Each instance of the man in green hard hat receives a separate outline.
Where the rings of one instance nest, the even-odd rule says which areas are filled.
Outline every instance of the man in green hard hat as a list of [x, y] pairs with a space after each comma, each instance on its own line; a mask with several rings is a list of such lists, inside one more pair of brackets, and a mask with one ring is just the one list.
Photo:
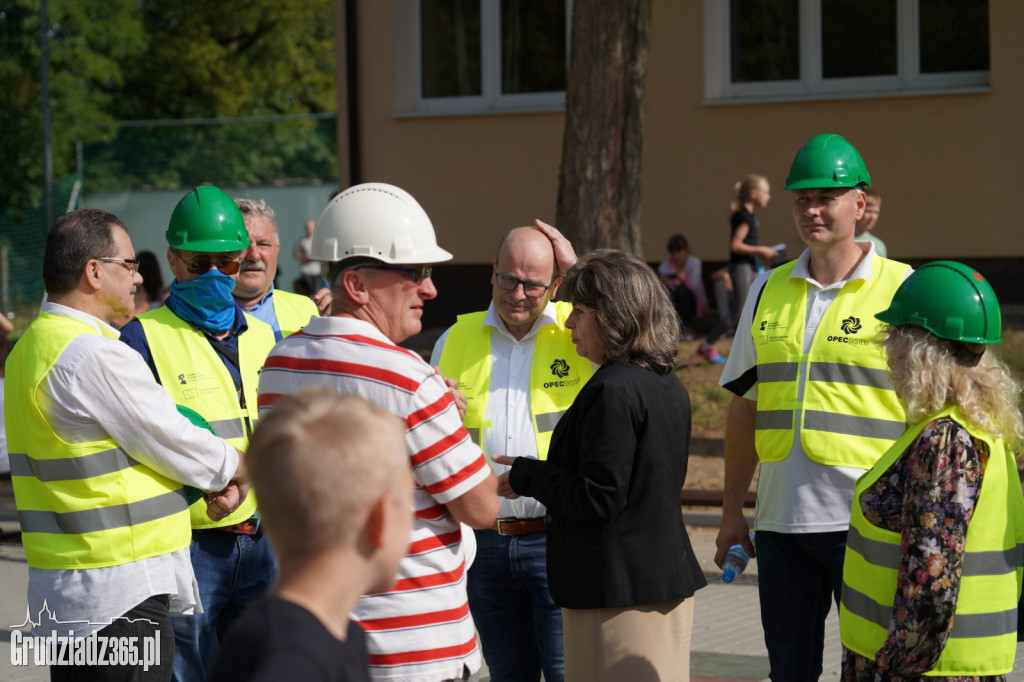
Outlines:
[[[797, 260], [760, 275], [752, 284], [720, 384], [735, 394], [728, 410], [723, 515], [717, 542], [716, 562], [720, 565], [729, 546], [739, 544], [758, 559], [759, 596], [772, 679], [788, 682], [817, 681], [821, 673], [824, 624], [832, 600], [838, 603], [854, 482], [905, 430], [905, 414], [888, 380], [886, 360], [880, 346], [872, 341], [877, 329], [875, 314], [885, 309], [910, 270], [906, 265], [877, 256], [872, 243], [854, 242], [856, 221], [863, 215], [870, 178], [860, 153], [839, 134], [814, 135], [796, 154], [784, 189], [794, 192], [793, 214], [797, 232], [807, 247]], [[741, 504], [760, 462], [755, 542], [751, 544]]]
[[[167, 260], [174, 277], [165, 306], [138, 316], [121, 330], [121, 339], [140, 353], [156, 379], [177, 403], [198, 412], [222, 438], [244, 452], [257, 417], [258, 374], [276, 339], [272, 327], [243, 311], [232, 294], [250, 236], [235, 201], [216, 186], [200, 186], [187, 193], [174, 208], [167, 232]], [[251, 600], [265, 592], [274, 578], [276, 562], [259, 526], [255, 496], [251, 494], [235, 512], [215, 522], [207, 516], [203, 499], [190, 507], [192, 530], [191, 558], [204, 610], [202, 614], [173, 619], [176, 647], [174, 674], [177, 680], [207, 679], [216, 638]]]

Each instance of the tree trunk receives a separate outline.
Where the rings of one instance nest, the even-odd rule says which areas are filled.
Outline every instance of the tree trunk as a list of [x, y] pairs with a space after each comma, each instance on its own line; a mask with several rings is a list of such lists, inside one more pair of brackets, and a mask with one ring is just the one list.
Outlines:
[[557, 212], [558, 225], [581, 255], [595, 248], [620, 248], [642, 258], [639, 223], [643, 109], [648, 58], [648, 41], [651, 13], [651, 0], [575, 0], [574, 5], [564, 138]]

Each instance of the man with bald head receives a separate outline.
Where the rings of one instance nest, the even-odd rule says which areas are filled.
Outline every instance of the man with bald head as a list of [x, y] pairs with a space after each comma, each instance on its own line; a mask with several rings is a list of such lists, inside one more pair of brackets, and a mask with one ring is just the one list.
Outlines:
[[[431, 360], [445, 377], [455, 380], [467, 399], [465, 426], [484, 452], [545, 459], [553, 427], [594, 371], [592, 363], [578, 355], [564, 322], [572, 308], [568, 303], [551, 301], [564, 274], [577, 258], [570, 244], [556, 229], [537, 220], [534, 227], [513, 228], [502, 240], [492, 266], [492, 301], [487, 310], [460, 316], [436, 343]], [[508, 467], [490, 462], [498, 475], [501, 512], [493, 528], [476, 531], [477, 554], [468, 576], [469, 605], [481, 639], [484, 654], [493, 682], [539, 680], [542, 672], [546, 682], [562, 682], [564, 675], [561, 610], [550, 598], [546, 573], [545, 507], [535, 499], [517, 496], [508, 485]]]

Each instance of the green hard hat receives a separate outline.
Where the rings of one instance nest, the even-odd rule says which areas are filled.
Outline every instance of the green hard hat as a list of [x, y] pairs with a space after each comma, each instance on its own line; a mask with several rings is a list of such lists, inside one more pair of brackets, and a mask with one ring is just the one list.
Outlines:
[[887, 310], [876, 314], [876, 318], [891, 325], [909, 324], [923, 327], [940, 338], [957, 341], [990, 344], [1001, 343], [1001, 315], [998, 300], [990, 285], [980, 273], [961, 263], [950, 261], [935, 261], [922, 266], [909, 276], [897, 290]]
[[189, 251], [211, 253], [233, 252], [248, 248], [250, 241], [242, 215], [234, 200], [215, 186], [200, 186], [192, 190], [179, 201], [172, 214], [166, 236], [169, 245], [175, 248]]
[[857, 149], [841, 136], [836, 134], [819, 134], [807, 141], [794, 158], [789, 174], [786, 179], [785, 190], [793, 190], [827, 188], [852, 188], [862, 183], [870, 187], [871, 181], [863, 160]]

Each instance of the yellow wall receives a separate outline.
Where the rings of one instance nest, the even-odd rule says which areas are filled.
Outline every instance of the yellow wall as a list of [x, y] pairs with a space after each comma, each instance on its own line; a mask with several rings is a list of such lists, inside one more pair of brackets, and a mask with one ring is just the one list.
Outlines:
[[[991, 93], [704, 106], [702, 0], [654, 0], [645, 122], [642, 225], [645, 258], [660, 260], [668, 235], [680, 230], [689, 236], [693, 252], [707, 260], [725, 260], [728, 240], [728, 205], [736, 181], [749, 172], [768, 176], [776, 199], [760, 213], [763, 245], [786, 241], [793, 256], [800, 251], [783, 182], [793, 156], [807, 138], [822, 131], [842, 134], [859, 149], [884, 201], [877, 232], [895, 258], [1024, 256], [1019, 200], [1024, 192], [1024, 175], [1020, 171], [1024, 150], [1024, 45], [1019, 32], [1024, 23], [1024, 4], [1018, 0], [990, 0]], [[441, 245], [455, 254], [455, 263], [487, 263], [504, 230], [537, 218], [554, 219], [564, 115], [557, 113], [395, 117], [394, 2], [358, 1], [360, 106], [363, 181], [389, 181], [413, 193], [432, 217]], [[345, 141], [341, 135], [340, 168], [347, 168]]]

